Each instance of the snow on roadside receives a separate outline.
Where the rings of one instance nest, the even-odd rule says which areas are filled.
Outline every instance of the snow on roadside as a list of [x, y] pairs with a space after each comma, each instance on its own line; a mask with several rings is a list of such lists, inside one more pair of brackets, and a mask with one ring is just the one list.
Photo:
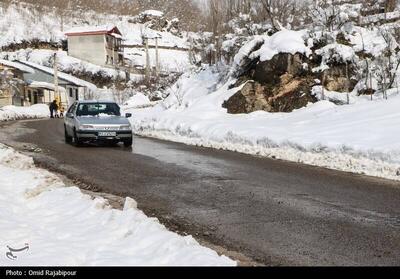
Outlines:
[[[0, 145], [0, 255], [0, 266], [155, 266], [235, 266], [235, 262], [224, 256], [220, 256], [212, 250], [201, 246], [190, 236], [183, 237], [169, 231], [154, 218], [150, 218], [136, 208], [136, 202], [131, 199], [127, 198], [123, 211], [111, 209], [105, 199], [86, 196], [76, 187], [65, 187], [64, 183], [56, 176], [46, 171], [35, 167], [32, 158], [22, 155], [4, 145]], [[12, 260], [4, 256], [9, 251], [7, 246], [17, 249], [28, 244], [29, 250], [14, 254], [18, 259]]]
[[[388, 101], [376, 96], [374, 101], [370, 101], [366, 98], [357, 98], [351, 95], [351, 104], [339, 106], [327, 101], [321, 101], [291, 113], [277, 113], [257, 112], [246, 115], [230, 115], [222, 107], [222, 103], [236, 93], [238, 88], [229, 89], [232, 82], [228, 82], [217, 90], [213, 89], [218, 85], [218, 77], [209, 70], [206, 70], [194, 75], [184, 75], [178, 83], [179, 89], [173, 88], [170, 96], [162, 103], [151, 108], [130, 110], [133, 114], [132, 124], [137, 134], [194, 145], [209, 147], [286, 160], [345, 171], [392, 179], [400, 181], [400, 125], [399, 118], [400, 94], [391, 94]], [[346, 94], [341, 95], [346, 98]]]
[[155, 102], [151, 102], [149, 98], [147, 96], [140, 92], [137, 92], [136, 94], [132, 96], [129, 100], [124, 103], [123, 108], [125, 110], [133, 108], [140, 108], [152, 106]]
[[50, 113], [49, 111], [49, 107], [45, 104], [36, 104], [38, 105], [33, 105], [29, 107], [7, 106], [0, 108], [0, 121], [9, 121], [25, 119], [29, 119], [44, 118], [49, 117]]

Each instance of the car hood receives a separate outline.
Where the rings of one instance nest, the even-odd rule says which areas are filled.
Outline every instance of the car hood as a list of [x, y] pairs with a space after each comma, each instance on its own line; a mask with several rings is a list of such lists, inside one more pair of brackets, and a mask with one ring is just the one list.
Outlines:
[[80, 123], [80, 124], [97, 125], [123, 125], [130, 124], [129, 120], [127, 118], [123, 117], [112, 116], [110, 117], [77, 117], [77, 118]]

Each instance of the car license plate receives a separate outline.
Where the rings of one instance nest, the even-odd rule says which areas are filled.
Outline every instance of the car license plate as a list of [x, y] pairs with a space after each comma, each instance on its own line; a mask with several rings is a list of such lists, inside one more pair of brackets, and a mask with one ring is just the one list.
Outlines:
[[115, 137], [117, 135], [116, 132], [99, 132], [99, 137]]

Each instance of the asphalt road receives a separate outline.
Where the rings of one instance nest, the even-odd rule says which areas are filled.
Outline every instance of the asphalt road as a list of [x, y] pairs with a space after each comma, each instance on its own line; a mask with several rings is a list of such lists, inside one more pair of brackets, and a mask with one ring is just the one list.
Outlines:
[[145, 138], [136, 137], [133, 149], [127, 149], [120, 146], [89, 146], [77, 148], [63, 142], [63, 126], [61, 120], [41, 120], [5, 124], [0, 130], [0, 140], [21, 149], [25, 149], [32, 144], [40, 148], [41, 152], [34, 152], [35, 160], [41, 165], [94, 186], [100, 191], [134, 198], [147, 214], [157, 217], [170, 228], [195, 235], [199, 239], [237, 251], [262, 264], [271, 265], [400, 265], [400, 184], [395, 182], [276, 160], [260, 158], [235, 153], [195, 147]]

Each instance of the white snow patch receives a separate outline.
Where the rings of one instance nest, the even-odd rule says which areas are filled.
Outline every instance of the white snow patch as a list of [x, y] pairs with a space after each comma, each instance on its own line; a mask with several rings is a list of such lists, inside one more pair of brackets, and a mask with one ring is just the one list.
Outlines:
[[7, 106], [0, 108], [0, 121], [8, 121], [25, 119], [44, 118], [49, 117], [50, 113], [49, 108], [46, 104], [36, 104], [38, 105], [33, 105], [29, 107]]
[[[35, 167], [32, 159], [0, 144], [0, 255], [0, 266], [168, 266], [236, 266], [235, 262], [224, 256], [219, 256], [215, 251], [201, 246], [190, 236], [183, 237], [169, 231], [155, 219], [147, 217], [144, 213], [136, 208], [136, 202], [128, 198], [123, 211], [111, 209], [106, 200], [85, 195], [76, 187], [65, 187], [64, 183], [56, 176], [46, 171]], [[18, 248], [24, 247], [27, 243], [30, 250], [15, 254], [18, 258], [13, 261], [4, 256], [8, 251], [7, 246]]]
[[8, 67], [14, 68], [26, 73], [34, 73], [34, 69], [33, 71], [31, 68], [19, 63], [6, 60], [2, 59], [0, 59], [0, 64], [1, 64]]
[[140, 92], [138, 92], [133, 96], [130, 99], [124, 103], [123, 107], [125, 110], [131, 108], [136, 108], [148, 106], [152, 105], [152, 103], [147, 96]]
[[156, 10], [147, 10], [145, 11], [140, 13], [140, 16], [149, 16], [160, 17], [164, 16], [164, 13], [160, 11]]
[[280, 53], [288, 53], [293, 54], [300, 53], [308, 56], [312, 53], [311, 49], [306, 46], [304, 40], [305, 32], [303, 31], [282, 30], [276, 33], [269, 37], [268, 36], [264, 38], [264, 43], [261, 48], [250, 55], [250, 58], [253, 59], [259, 57], [261, 62], [270, 60], [276, 55]]

